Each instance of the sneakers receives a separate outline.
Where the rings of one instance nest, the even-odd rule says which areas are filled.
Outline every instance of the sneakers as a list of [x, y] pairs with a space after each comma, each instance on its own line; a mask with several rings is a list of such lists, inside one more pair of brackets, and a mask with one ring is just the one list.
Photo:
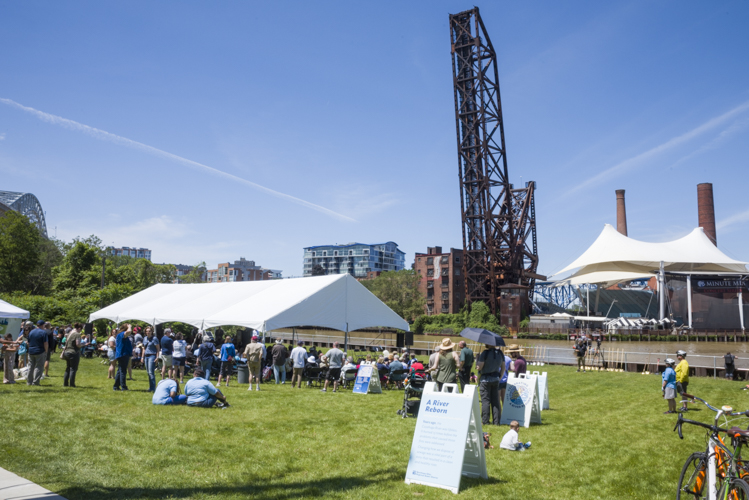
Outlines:
[[218, 383], [217, 382], [216, 387], [220, 387], [221, 385], [222, 384]]
[[256, 387], [256, 391], [259, 391], [260, 389], [258, 384]]
[[524, 444], [524, 448], [527, 449], [531, 447], [531, 441], [528, 442]]
[[321, 392], [327, 392], [327, 389], [323, 388], [322, 390], [321, 388]]
[[250, 387], [249, 386], [248, 391], [252, 391], [253, 390], [251, 384]]

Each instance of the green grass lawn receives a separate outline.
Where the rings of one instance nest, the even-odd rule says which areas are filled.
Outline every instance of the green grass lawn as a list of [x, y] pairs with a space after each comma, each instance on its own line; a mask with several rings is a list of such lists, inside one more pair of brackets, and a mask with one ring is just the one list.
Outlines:
[[[63, 361], [54, 359], [50, 377], [33, 389], [21, 384], [0, 387], [0, 404], [4, 434], [0, 442], [0, 465], [69, 499], [177, 498], [182, 499], [251, 498], [286, 499], [312, 497], [353, 498], [453, 498], [449, 491], [403, 483], [416, 419], [402, 420], [396, 413], [402, 403], [402, 391], [387, 391], [381, 395], [354, 395], [350, 391], [334, 394], [312, 389], [293, 390], [289, 385], [263, 385], [260, 393], [232, 384], [225, 393], [233, 407], [226, 410], [152, 406], [145, 371], [135, 370], [130, 392], [114, 392], [100, 360], [82, 359], [76, 389], [62, 388]], [[676, 417], [662, 414], [667, 405], [660, 397], [660, 376], [623, 373], [577, 373], [572, 367], [548, 366], [551, 409], [542, 413], [543, 424], [520, 430], [520, 439], [534, 441], [531, 450], [519, 454], [497, 448], [507, 426], [486, 428], [496, 448], [486, 452], [490, 480], [463, 479], [460, 495], [476, 499], [488, 498], [563, 499], [673, 498], [681, 466], [690, 452], [703, 449], [704, 432], [686, 425], [683, 442], [672, 431]], [[716, 405], [729, 404], [740, 410], [749, 408], [749, 398], [738, 383], [710, 379], [693, 379], [689, 389]], [[689, 413], [690, 418], [710, 422], [713, 413], [703, 407]]]

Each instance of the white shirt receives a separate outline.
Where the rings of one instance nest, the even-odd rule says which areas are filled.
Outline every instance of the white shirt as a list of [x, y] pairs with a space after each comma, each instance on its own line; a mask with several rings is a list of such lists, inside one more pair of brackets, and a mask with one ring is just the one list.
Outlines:
[[512, 429], [510, 429], [504, 436], [500, 444], [500, 448], [509, 449], [507, 450], [517, 451], [517, 445], [519, 441], [518, 436], [519, 438], [518, 432]]
[[184, 340], [175, 340], [173, 344], [173, 357], [180, 359], [186, 357], [186, 350], [187, 342]]
[[110, 336], [107, 343], [108, 349], [108, 354], [109, 352], [113, 352], [116, 350], [110, 345], [117, 342], [115, 336]]

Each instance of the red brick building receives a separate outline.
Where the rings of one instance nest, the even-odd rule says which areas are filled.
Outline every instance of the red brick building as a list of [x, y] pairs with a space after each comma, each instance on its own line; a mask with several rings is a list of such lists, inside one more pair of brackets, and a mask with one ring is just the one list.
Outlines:
[[451, 248], [449, 253], [442, 253], [442, 247], [428, 247], [427, 253], [416, 253], [413, 268], [421, 277], [419, 285], [419, 290], [426, 299], [426, 315], [446, 313], [458, 313], [465, 302], [465, 286], [462, 274], [463, 256], [463, 250]]

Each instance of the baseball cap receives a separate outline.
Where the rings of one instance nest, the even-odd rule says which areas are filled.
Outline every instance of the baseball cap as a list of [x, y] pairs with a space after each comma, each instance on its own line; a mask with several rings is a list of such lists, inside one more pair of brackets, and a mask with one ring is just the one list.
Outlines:
[[37, 321], [36, 325], [38, 326], [42, 326], [46, 323], [45, 322], [44, 320], [41, 320]]

